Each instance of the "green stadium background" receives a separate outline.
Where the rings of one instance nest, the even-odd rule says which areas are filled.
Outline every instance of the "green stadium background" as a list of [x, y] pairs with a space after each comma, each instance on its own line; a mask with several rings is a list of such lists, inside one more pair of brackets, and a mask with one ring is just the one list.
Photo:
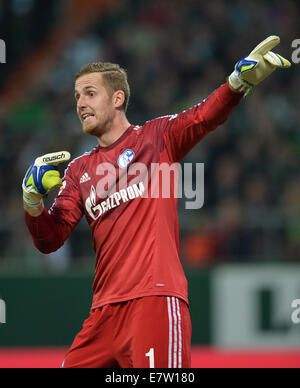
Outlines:
[[[202, 142], [186, 157], [185, 162], [205, 164], [205, 202], [203, 208], [195, 211], [185, 209], [185, 197], [179, 201], [180, 255], [188, 281], [193, 333], [192, 367], [300, 367], [300, 316], [293, 302], [300, 299], [300, 153], [299, 104], [300, 74], [293, 42], [300, 38], [299, 23], [299, 4], [295, 1], [233, 1], [212, 0], [208, 2], [171, 0], [159, 1], [127, 0], [122, 1], [80, 0], [66, 1], [9, 0], [0, 2], [0, 38], [6, 43], [6, 63], [0, 63], [0, 297], [5, 303], [5, 323], [0, 325], [0, 367], [60, 367], [67, 349], [88, 315], [91, 303], [94, 266], [94, 253], [91, 248], [90, 231], [84, 221], [79, 224], [64, 247], [54, 254], [42, 255], [34, 247], [25, 226], [22, 204], [21, 183], [25, 171], [34, 158], [43, 153], [66, 149], [75, 157], [92, 148], [96, 143], [83, 135], [76, 117], [73, 96], [73, 81], [76, 71], [85, 63], [100, 60], [119, 63], [127, 69], [132, 92], [128, 113], [129, 121], [140, 124], [151, 118], [178, 112], [199, 102], [226, 80], [237, 60], [268, 35], [280, 35], [281, 41], [278, 52], [295, 63], [289, 71], [276, 73], [256, 89], [254, 95], [244, 100], [226, 123]], [[49, 208], [56, 193], [46, 200]], [[194, 182], [195, 177], [184, 176], [184, 180]]]

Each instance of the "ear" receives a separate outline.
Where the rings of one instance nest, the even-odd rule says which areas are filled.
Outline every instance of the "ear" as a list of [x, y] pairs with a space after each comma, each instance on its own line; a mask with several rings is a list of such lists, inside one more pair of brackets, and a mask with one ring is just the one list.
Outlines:
[[125, 101], [125, 93], [121, 90], [119, 90], [115, 92], [113, 96], [113, 101], [116, 108], [121, 108], [123, 105]]

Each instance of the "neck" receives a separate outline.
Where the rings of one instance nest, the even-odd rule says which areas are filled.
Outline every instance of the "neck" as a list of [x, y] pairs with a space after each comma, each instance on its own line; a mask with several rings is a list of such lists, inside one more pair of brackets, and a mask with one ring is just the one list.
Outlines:
[[99, 136], [97, 136], [97, 138], [98, 142], [101, 147], [105, 147], [109, 146], [118, 140], [123, 134], [130, 126], [131, 125], [127, 119], [125, 115], [122, 117], [116, 118], [116, 119], [112, 121], [106, 131]]

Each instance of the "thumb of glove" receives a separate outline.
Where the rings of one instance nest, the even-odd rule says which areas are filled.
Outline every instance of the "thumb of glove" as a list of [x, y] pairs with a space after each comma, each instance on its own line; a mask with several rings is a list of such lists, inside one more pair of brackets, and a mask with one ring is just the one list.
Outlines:
[[287, 68], [291, 67], [291, 63], [286, 59], [278, 54], [271, 51], [268, 52], [268, 53], [263, 56], [263, 57], [268, 63], [277, 68]]
[[47, 193], [55, 187], [60, 186], [62, 186], [62, 181], [60, 177], [59, 171], [54, 170], [50, 170], [45, 173], [42, 179], [42, 184]]

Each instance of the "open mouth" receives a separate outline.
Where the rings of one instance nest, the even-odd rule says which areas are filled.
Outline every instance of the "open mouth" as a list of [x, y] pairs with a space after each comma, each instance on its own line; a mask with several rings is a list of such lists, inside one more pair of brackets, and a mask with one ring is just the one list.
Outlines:
[[82, 120], [84, 123], [89, 121], [95, 116], [91, 113], [86, 113], [81, 115]]

